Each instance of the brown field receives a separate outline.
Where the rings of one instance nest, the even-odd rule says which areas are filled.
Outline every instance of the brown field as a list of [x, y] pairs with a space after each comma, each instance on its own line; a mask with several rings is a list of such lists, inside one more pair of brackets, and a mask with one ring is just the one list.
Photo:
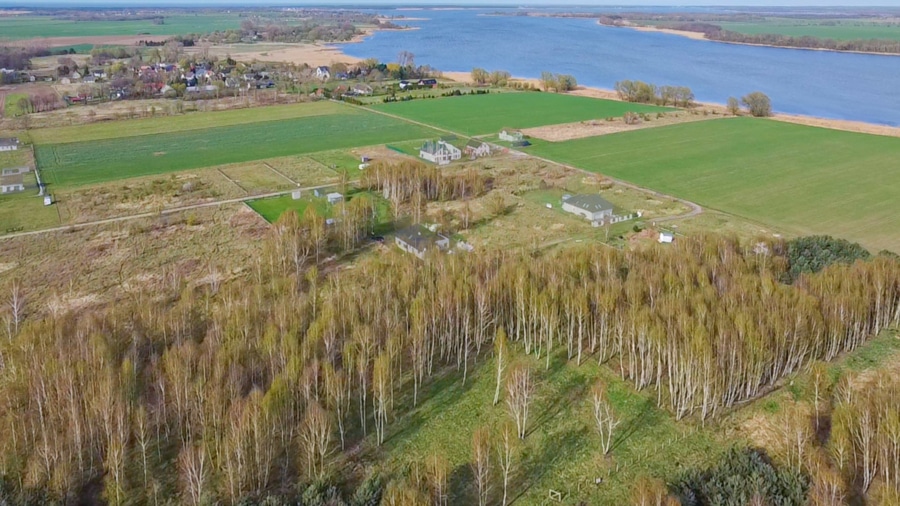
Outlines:
[[210, 55], [222, 58], [228, 55], [243, 61], [256, 60], [266, 62], [271, 62], [301, 64], [307, 64], [311, 66], [330, 65], [336, 62], [355, 63], [362, 60], [345, 54], [339, 48], [321, 44], [289, 44], [263, 43], [261, 44], [229, 44], [215, 45], [209, 48]]
[[595, 120], [539, 127], [521, 130], [528, 136], [552, 142], [559, 142], [587, 137], [591, 137], [641, 129], [657, 127], [716, 118], [721, 116], [706, 116], [698, 114], [692, 114], [685, 112], [667, 113], [660, 117], [650, 115], [652, 121], [644, 121], [635, 125], [627, 125], [621, 117], [612, 118], [612, 121], [604, 120]]
[[142, 40], [147, 41], [162, 42], [173, 36], [171, 35], [118, 35], [114, 36], [85, 36], [63, 37], [43, 37], [28, 39], [23, 39], [5, 42], [9, 45], [22, 47], [37, 46], [55, 47], [79, 45], [83, 44], [106, 45], [136, 45]]

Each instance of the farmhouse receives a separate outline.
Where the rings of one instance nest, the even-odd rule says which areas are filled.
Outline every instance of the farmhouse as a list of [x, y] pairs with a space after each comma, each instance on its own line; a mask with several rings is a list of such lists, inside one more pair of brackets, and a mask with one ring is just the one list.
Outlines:
[[436, 249], [443, 250], [449, 248], [449, 238], [433, 232], [422, 225], [418, 224], [398, 231], [395, 237], [395, 242], [400, 249], [413, 254], [422, 260], [428, 251]]
[[0, 138], [0, 151], [14, 151], [18, 149], [19, 145], [19, 138]]
[[421, 158], [440, 165], [444, 165], [448, 164], [452, 161], [461, 159], [462, 153], [458, 148], [444, 141], [427, 141], [420, 150], [420, 156]]
[[500, 140], [510, 142], [522, 142], [524, 139], [524, 135], [521, 131], [513, 129], [502, 129], [499, 135]]
[[0, 176], [0, 193], [4, 194], [23, 191], [25, 190], [23, 175], [21, 174], [12, 174], [14, 175]]
[[490, 146], [486, 143], [475, 139], [471, 139], [465, 147], [465, 153], [469, 156], [474, 158], [488, 156], [491, 154]]
[[571, 196], [564, 198], [562, 205], [563, 210], [584, 217], [593, 222], [598, 222], [613, 215], [613, 205], [598, 195], [590, 194], [583, 194]]
[[424, 86], [435, 88], [433, 87], [437, 87], [437, 80], [432, 78], [428, 78], [430, 79], [420, 79], [417, 84], [419, 86], [426, 87]]
[[330, 79], [331, 75], [329, 67], [325, 66], [320, 66], [316, 68], [316, 78], [320, 79], [324, 81]]

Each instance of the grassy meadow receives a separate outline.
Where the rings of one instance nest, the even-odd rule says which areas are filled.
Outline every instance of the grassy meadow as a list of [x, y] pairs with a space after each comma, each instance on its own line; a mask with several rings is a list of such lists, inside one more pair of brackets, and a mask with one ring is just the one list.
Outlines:
[[375, 105], [374, 109], [470, 136], [496, 133], [503, 128], [525, 128], [620, 116], [629, 111], [638, 112], [654, 112], [672, 110], [654, 106], [558, 94], [531, 92], [516, 93], [494, 93], [483, 95], [426, 99]]
[[[37, 163], [49, 184], [72, 186], [255, 160], [428, 137], [434, 134], [430, 129], [391, 118], [348, 108], [336, 114], [176, 131], [136, 136], [54, 144], [38, 144], [36, 148]], [[124, 125], [117, 125], [123, 130], [127, 130]]]
[[164, 16], [164, 24], [156, 24], [150, 19], [117, 21], [111, 20], [84, 21], [58, 18], [50, 16], [12, 16], [0, 18], [0, 39], [10, 40], [52, 36], [57, 37], [154, 35], [179, 35], [239, 28], [242, 18], [236, 13], [186, 13]]
[[749, 118], [732, 118], [663, 127], [557, 143], [536, 141], [531, 153], [694, 201], [702, 205], [772, 225], [797, 234], [828, 234], [859, 242], [872, 250], [889, 249], [900, 252], [900, 219], [895, 208], [896, 195], [900, 189], [900, 174], [896, 170], [896, 161], [900, 156], [900, 139], [838, 131]]
[[739, 33], [751, 35], [774, 34], [795, 37], [809, 36], [826, 39], [845, 40], [874, 39], [900, 40], [900, 26], [860, 19], [816, 20], [781, 18], [769, 18], [759, 22], [717, 22], [723, 29]]

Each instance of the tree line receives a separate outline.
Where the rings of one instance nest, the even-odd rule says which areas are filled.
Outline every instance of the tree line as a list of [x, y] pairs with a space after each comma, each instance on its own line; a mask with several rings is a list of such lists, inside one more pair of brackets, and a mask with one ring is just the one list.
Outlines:
[[[311, 483], [362, 481], [349, 450], [365, 439], [378, 446], [391, 434], [393, 418], [410, 407], [402, 394], [412, 391], [412, 406], [421, 402], [422, 386], [450, 373], [463, 381], [485, 356], [514, 347], [548, 365], [557, 353], [577, 365], [590, 359], [610, 366], [637, 388], [654, 390], [657, 403], [678, 417], [711, 418], [772, 388], [780, 378], [858, 346], [885, 327], [900, 322], [900, 262], [888, 255], [802, 274], [792, 285], [781, 283], [789, 267], [783, 242], [745, 243], [717, 236], [685, 238], [669, 248], [626, 251], [581, 246], [545, 256], [496, 251], [430, 257], [425, 261], [397, 252], [360, 259], [350, 268], [319, 272], [326, 242], [322, 221], [289, 213], [263, 243], [257, 262], [238, 273], [210, 266], [210, 276], [196, 285], [163, 268], [164, 287], [153, 291], [136, 286], [96, 310], [75, 312], [24, 305], [28, 290], [9, 291], [7, 338], [0, 342], [0, 455], [1, 494], [12, 504], [89, 501], [153, 503], [173, 496], [188, 504], [256, 502], [293, 493]], [[375, 169], [367, 183], [398, 200], [413, 200], [416, 192], [437, 198], [478, 191], [474, 177], [442, 182], [426, 169]], [[526, 435], [535, 376], [527, 368], [499, 359], [495, 400], [509, 407], [512, 440]], [[616, 420], [599, 385], [590, 400], [600, 436], [616, 430]], [[356, 226], [330, 237], [350, 248], [370, 213], [368, 205], [358, 204]], [[425, 494], [390, 482], [384, 490], [387, 504], [410, 504], [402, 498]], [[429, 490], [446, 488], [447, 466], [436, 456]], [[515, 466], [514, 451], [498, 461]]]
[[654, 104], [664, 106], [670, 105], [678, 107], [691, 107], [694, 102], [694, 94], [690, 88], [681, 86], [660, 86], [640, 81], [625, 80], [616, 82], [614, 88], [621, 100], [629, 102], [639, 103]]

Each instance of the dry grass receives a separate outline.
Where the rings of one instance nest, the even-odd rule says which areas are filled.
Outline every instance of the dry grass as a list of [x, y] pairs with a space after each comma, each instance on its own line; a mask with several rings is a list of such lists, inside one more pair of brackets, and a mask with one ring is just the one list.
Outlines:
[[316, 161], [306, 157], [296, 156], [289, 156], [264, 160], [263, 162], [275, 170], [283, 174], [301, 187], [315, 186], [334, 183], [338, 182], [340, 178], [336, 172]]
[[681, 112], [663, 113], [659, 116], [652, 114], [648, 115], [649, 121], [643, 120], [637, 124], [626, 124], [622, 117], [585, 121], [532, 128], [523, 130], [527, 136], [553, 142], [557, 142], [629, 131], [711, 119], [719, 117], [693, 114]]

